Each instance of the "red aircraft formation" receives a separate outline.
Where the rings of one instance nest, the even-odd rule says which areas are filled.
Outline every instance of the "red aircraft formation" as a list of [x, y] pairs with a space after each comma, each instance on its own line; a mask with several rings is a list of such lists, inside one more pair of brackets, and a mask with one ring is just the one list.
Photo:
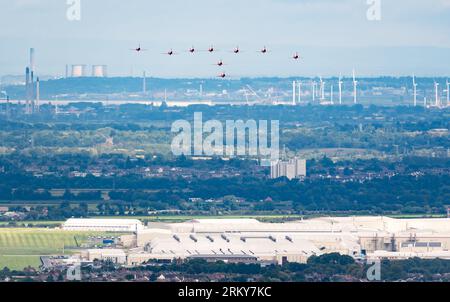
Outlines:
[[[140, 44], [137, 48], [131, 49], [133, 51], [139, 53], [145, 51], [147, 51], [147, 49], [143, 49]], [[269, 51], [265, 45], [263, 48], [257, 51], [257, 52], [261, 54], [265, 54], [269, 53]], [[170, 50], [162, 54], [170, 56], [173, 56], [177, 54], [177, 53], [172, 50], [174, 49], [170, 49]], [[292, 55], [292, 59], [297, 61], [301, 59], [301, 58], [298, 52], [296, 52]], [[218, 51], [214, 46], [210, 46], [206, 51], [210, 53], [214, 53]], [[232, 53], [237, 54], [243, 53], [242, 52], [239, 46], [238, 46], [232, 50]], [[197, 52], [197, 49], [193, 46], [186, 52], [193, 54]], [[213, 65], [220, 67], [224, 66], [225, 65], [222, 59], [216, 63]], [[223, 72], [218, 75], [219, 78], [226, 78], [228, 75], [224, 72]]]
[[163, 54], [171, 56], [175, 55], [175, 53], [172, 49], [168, 51], [169, 52], [163, 53]]
[[220, 60], [215, 64], [213, 65], [221, 67], [225, 65], [223, 61], [224, 60]]
[[140, 43], [139, 46], [136, 48], [130, 50], [140, 53], [138, 52], [146, 51], [146, 49], [141, 48]]
[[266, 54], [268, 51], [265, 45], [264, 48], [259, 51], [260, 52], [263, 54]]

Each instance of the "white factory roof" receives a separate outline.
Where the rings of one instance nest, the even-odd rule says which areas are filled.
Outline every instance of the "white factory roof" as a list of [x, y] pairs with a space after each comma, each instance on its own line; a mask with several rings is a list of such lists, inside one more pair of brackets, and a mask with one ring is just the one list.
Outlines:
[[103, 256], [104, 257], [109, 257], [107, 256], [113, 257], [114, 255], [114, 257], [118, 256], [125, 257], [126, 255], [125, 251], [121, 249], [89, 249], [88, 252], [90, 254], [99, 254]]
[[[326, 217], [300, 221], [306, 226], [306, 224], [310, 228], [328, 228], [332, 227], [334, 231], [351, 232], [389, 232], [393, 233], [414, 231], [434, 233], [435, 232], [446, 232], [450, 231], [450, 219], [398, 219], [382, 216], [377, 217]], [[300, 225], [300, 222], [293, 222], [292, 224]]]
[[[68, 229], [77, 229], [81, 226], [91, 229], [120, 229], [127, 228], [132, 232], [136, 232], [137, 251], [130, 254], [134, 257], [130, 263], [155, 259], [194, 258], [198, 257], [215, 258], [256, 258], [262, 260], [291, 257], [290, 261], [302, 261], [313, 255], [335, 252], [347, 255], [360, 255], [362, 249], [367, 250], [369, 258], [406, 258], [413, 257], [450, 259], [450, 252], [447, 251], [450, 238], [450, 219], [397, 219], [386, 217], [346, 217], [338, 218], [325, 217], [284, 223], [265, 223], [252, 219], [198, 219], [181, 223], [155, 224], [145, 228], [139, 220], [131, 219], [71, 219], [66, 222]], [[427, 248], [419, 246], [402, 250], [403, 243], [415, 240], [419, 243], [427, 243]], [[380, 243], [386, 251], [395, 239], [399, 247], [398, 252], [378, 251]], [[373, 243], [375, 238], [379, 238], [380, 242]]]
[[413, 258], [430, 259], [450, 259], [450, 251], [440, 251], [418, 252], [394, 252], [378, 250], [368, 255], [368, 259], [409, 259]]
[[182, 234], [171, 237], [165, 237], [152, 239], [149, 246], [151, 254], [161, 254], [176, 257], [186, 257], [200, 255], [216, 255], [220, 256], [225, 255], [229, 256], [238, 255], [259, 256], [292, 253], [302, 254], [310, 256], [321, 252], [311, 241], [302, 239], [282, 236], [273, 236], [265, 234], [258, 235], [230, 234], [218, 235]]
[[[364, 217], [320, 218], [284, 223], [262, 223], [255, 219], [196, 219], [182, 223], [168, 224], [164, 225], [164, 229], [175, 234], [178, 233], [211, 233], [234, 232], [257, 232], [290, 233], [365, 233], [369, 234], [374, 233], [408, 233], [412, 231], [419, 233], [426, 233], [433, 234], [437, 233], [450, 232], [450, 219], [397, 219], [379, 216], [381, 217]], [[67, 220], [62, 227], [66, 229], [121, 229], [127, 228], [131, 231], [139, 231], [146, 230], [140, 220], [134, 219], [81, 219], [73, 218]], [[163, 229], [161, 225], [158, 229]]]
[[72, 218], [67, 220], [64, 224], [64, 226], [79, 225], [84, 225], [88, 226], [92, 225], [113, 226], [122, 226], [137, 225], [142, 225], [142, 221], [135, 219], [84, 219]]
[[253, 219], [205, 219], [193, 220], [181, 223], [166, 224], [165, 228], [170, 230], [174, 233], [205, 233], [238, 232], [265, 232], [284, 233], [288, 232], [295, 233], [355, 233], [371, 235], [375, 233], [383, 233], [387, 234], [394, 233], [398, 234], [414, 232], [417, 233], [427, 234], [443, 233], [450, 232], [450, 219], [397, 219], [379, 216], [381, 217], [341, 217], [333, 218], [329, 217], [310, 219], [285, 223], [263, 223]]
[[240, 225], [249, 224], [257, 224], [261, 223], [258, 220], [254, 219], [195, 219], [190, 221], [187, 223], [205, 224], [205, 225], [209, 224], [216, 225], [223, 225], [236, 224]]
[[61, 227], [66, 230], [77, 231], [95, 231], [118, 232], [135, 232], [140, 230], [144, 228], [144, 226], [140, 220], [134, 219], [79, 219], [73, 218], [67, 220]]

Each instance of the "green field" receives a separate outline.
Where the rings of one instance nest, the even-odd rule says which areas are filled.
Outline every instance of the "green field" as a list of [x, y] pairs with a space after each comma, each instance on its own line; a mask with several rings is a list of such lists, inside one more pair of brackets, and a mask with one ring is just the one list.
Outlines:
[[8, 226], [19, 228], [26, 227], [35, 227], [46, 228], [49, 226], [53, 228], [61, 226], [64, 222], [65, 221], [22, 221], [14, 222], [16, 223], [12, 226], [11, 226], [11, 222], [0, 221], [0, 227], [8, 227]]
[[37, 268], [41, 265], [40, 256], [21, 255], [9, 256], [4, 256], [0, 255], [0, 268], [8, 267], [9, 269], [14, 270], [22, 270], [23, 268], [30, 267]]
[[22, 269], [28, 266], [38, 267], [40, 263], [39, 257], [45, 255], [69, 255], [83, 243], [87, 241], [89, 236], [95, 236], [112, 235], [110, 234], [91, 232], [71, 232], [54, 229], [39, 229], [33, 228], [27, 229], [5, 228], [0, 230], [0, 268], [7, 267], [11, 269]]

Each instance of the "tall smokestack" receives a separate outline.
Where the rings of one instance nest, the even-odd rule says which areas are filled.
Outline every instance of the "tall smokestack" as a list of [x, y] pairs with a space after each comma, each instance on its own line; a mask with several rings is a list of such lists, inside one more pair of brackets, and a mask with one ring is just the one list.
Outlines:
[[26, 69], [26, 79], [25, 83], [26, 97], [26, 109], [25, 107], [26, 114], [29, 114], [29, 105], [31, 97], [30, 92], [30, 69], [28, 66]]
[[66, 64], [65, 69], [65, 78], [67, 79], [69, 76], [69, 66], [70, 65]]
[[29, 88], [30, 92], [30, 105], [28, 109], [30, 114], [32, 114], [34, 110], [35, 104], [35, 86], [34, 73], [35, 72], [31, 71], [30, 78], [30, 84]]
[[25, 73], [26, 77], [26, 82], [25, 80], [26, 85], [28, 85], [30, 80], [30, 70], [27, 66], [26, 71], [26, 75]]
[[36, 84], [36, 101], [35, 105], [36, 107], [36, 111], [39, 112], [40, 110], [40, 81], [39, 77], [37, 77]]
[[34, 48], [30, 48], [30, 68], [31, 72], [34, 72], [35, 70], [35, 50]]

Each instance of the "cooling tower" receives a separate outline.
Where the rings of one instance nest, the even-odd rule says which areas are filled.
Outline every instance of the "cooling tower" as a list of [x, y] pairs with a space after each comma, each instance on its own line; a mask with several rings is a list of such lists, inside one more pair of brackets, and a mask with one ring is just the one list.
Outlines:
[[71, 76], [74, 77], [82, 77], [86, 75], [86, 65], [82, 65], [78, 64], [79, 65], [72, 65], [72, 71]]
[[95, 77], [107, 77], [107, 66], [105, 65], [93, 65], [92, 68], [92, 76]]

